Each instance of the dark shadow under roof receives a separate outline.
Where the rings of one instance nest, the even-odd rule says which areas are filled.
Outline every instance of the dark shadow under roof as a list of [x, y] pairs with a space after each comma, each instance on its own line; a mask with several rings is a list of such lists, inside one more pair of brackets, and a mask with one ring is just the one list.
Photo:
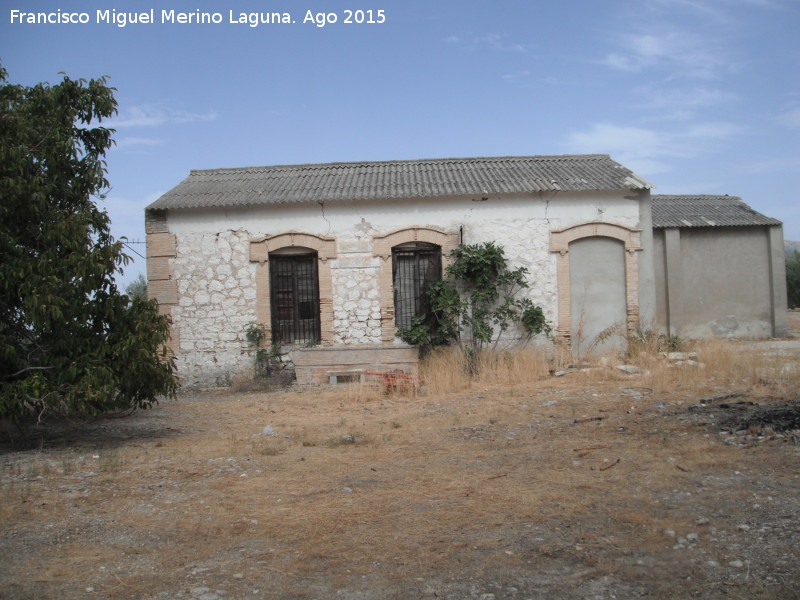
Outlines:
[[651, 184], [606, 155], [556, 155], [541, 156], [433, 159], [291, 165], [200, 170], [193, 170], [186, 179], [148, 206], [148, 210], [164, 210], [188, 208], [248, 206], [288, 203], [402, 199], [407, 198], [436, 198], [470, 195], [478, 196], [566, 191], [605, 190], [639, 190], [652, 188]]
[[653, 228], [717, 227], [728, 226], [762, 226], [781, 225], [781, 221], [766, 216], [752, 209], [738, 197], [722, 195], [651, 195]]

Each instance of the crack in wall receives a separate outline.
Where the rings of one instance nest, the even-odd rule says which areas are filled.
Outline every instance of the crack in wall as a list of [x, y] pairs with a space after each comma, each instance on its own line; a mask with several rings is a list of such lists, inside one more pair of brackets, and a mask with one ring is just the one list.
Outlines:
[[326, 235], [331, 235], [333, 230], [332, 225], [329, 219], [326, 217], [324, 209], [324, 202], [320, 201], [317, 203], [320, 205], [321, 211], [321, 215], [323, 219], [328, 225], [328, 229], [326, 233]]

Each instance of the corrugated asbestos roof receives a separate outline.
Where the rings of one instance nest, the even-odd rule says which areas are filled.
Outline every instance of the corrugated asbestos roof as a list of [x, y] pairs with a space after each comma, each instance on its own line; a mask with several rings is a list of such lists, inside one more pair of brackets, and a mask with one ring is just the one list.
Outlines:
[[738, 197], [732, 196], [706, 195], [652, 195], [652, 215], [654, 228], [683, 227], [746, 226], [780, 225], [781, 221], [766, 216], [752, 209]]
[[318, 202], [447, 197], [466, 195], [485, 196], [489, 195], [565, 191], [650, 189], [652, 185], [606, 155], [559, 155], [545, 156], [436, 159], [292, 165], [202, 170], [193, 170], [187, 178], [146, 208], [153, 209], [247, 206], [283, 203]]

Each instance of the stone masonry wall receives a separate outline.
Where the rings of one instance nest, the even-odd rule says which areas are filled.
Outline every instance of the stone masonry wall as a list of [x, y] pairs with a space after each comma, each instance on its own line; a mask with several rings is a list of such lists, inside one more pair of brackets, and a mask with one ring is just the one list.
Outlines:
[[178, 234], [177, 239], [177, 255], [174, 262], [173, 274], [177, 282], [179, 299], [172, 313], [174, 327], [179, 330], [179, 346], [176, 350], [178, 371], [183, 386], [202, 384], [228, 385], [236, 376], [247, 372], [252, 366], [249, 346], [244, 335], [247, 325], [255, 320], [256, 299], [255, 276], [255, 265], [249, 262], [249, 250], [250, 236], [248, 232], [241, 230], [221, 232], [216, 234]]
[[534, 304], [543, 308], [549, 321], [555, 317], [556, 295], [557, 295], [555, 258], [549, 251], [549, 234], [550, 224], [543, 220], [521, 219], [512, 221], [487, 221], [465, 227], [464, 242], [470, 244], [494, 242], [503, 248], [512, 268], [525, 267], [528, 271], [529, 288], [522, 295], [528, 297]]
[[[263, 237], [263, 233], [245, 229], [253, 226], [250, 219], [230, 223], [231, 229], [193, 233], [181, 223], [179, 214], [170, 214], [170, 229], [175, 235], [177, 252], [171, 263], [171, 275], [177, 287], [177, 303], [172, 305], [173, 330], [178, 347], [174, 349], [182, 385], [226, 385], [237, 377], [252, 373], [252, 350], [244, 337], [248, 324], [269, 318], [259, 307], [256, 273], [260, 264], [251, 257], [251, 242]], [[351, 221], [333, 228], [325, 221], [327, 239], [335, 240], [335, 252], [324, 259], [329, 267], [332, 287], [332, 316], [330, 345], [370, 346], [391, 342], [381, 325], [390, 326], [391, 316], [382, 315], [382, 307], [391, 307], [391, 299], [382, 298], [381, 277], [384, 258], [376, 255], [375, 236], [381, 236], [404, 226], [403, 220], [371, 225], [361, 218], [361, 223]], [[534, 304], [542, 307], [549, 322], [555, 327], [558, 316], [556, 255], [549, 250], [550, 232], [569, 224], [563, 220], [592, 221], [596, 216], [588, 209], [569, 211], [569, 219], [560, 219], [554, 215], [533, 215], [485, 214], [481, 211], [442, 214], [435, 226], [449, 235], [463, 233], [463, 242], [471, 244], [493, 241], [502, 246], [513, 267], [523, 266], [528, 269], [530, 288], [524, 292]], [[605, 220], [635, 225], [633, 217], [605, 215]], [[307, 233], [319, 236], [318, 228], [308, 228]], [[307, 214], [298, 207], [298, 215]]]
[[332, 266], [334, 317], [334, 344], [378, 344], [381, 340], [381, 329], [380, 294], [378, 285], [379, 259], [372, 255], [372, 244], [369, 239], [357, 238], [337, 239], [337, 258]]
[[[173, 277], [177, 280], [178, 302], [173, 308], [172, 318], [179, 346], [176, 350], [178, 370], [182, 385], [226, 385], [236, 378], [251, 373], [253, 353], [244, 335], [248, 324], [257, 321], [255, 270], [257, 265], [249, 260], [249, 245], [254, 236], [243, 230], [216, 233], [177, 234]], [[333, 286], [333, 341], [335, 345], [368, 345], [381, 343], [381, 303], [379, 282], [380, 258], [373, 255], [372, 235], [356, 234], [351, 237], [337, 236], [337, 258], [330, 260]], [[548, 250], [548, 223], [540, 220], [486, 221], [465, 226], [465, 243], [500, 242], [514, 267], [523, 266], [529, 270], [530, 287], [525, 293], [535, 304], [543, 307], [551, 323], [555, 317], [556, 293], [555, 258]]]

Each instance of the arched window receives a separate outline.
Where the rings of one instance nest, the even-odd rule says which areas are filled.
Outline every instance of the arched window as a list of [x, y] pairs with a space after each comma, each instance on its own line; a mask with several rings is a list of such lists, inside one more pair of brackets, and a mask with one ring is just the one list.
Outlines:
[[320, 303], [319, 298], [318, 255], [316, 251], [300, 247], [288, 247], [269, 253], [270, 289], [270, 297], [272, 328], [272, 342], [278, 344], [316, 344], [320, 342]]
[[392, 268], [393, 280], [395, 324], [398, 329], [411, 327], [413, 316], [424, 314], [430, 310], [425, 301], [425, 290], [427, 285], [434, 281], [441, 279], [442, 266], [441, 247], [437, 245], [425, 242], [408, 242], [392, 247]]

